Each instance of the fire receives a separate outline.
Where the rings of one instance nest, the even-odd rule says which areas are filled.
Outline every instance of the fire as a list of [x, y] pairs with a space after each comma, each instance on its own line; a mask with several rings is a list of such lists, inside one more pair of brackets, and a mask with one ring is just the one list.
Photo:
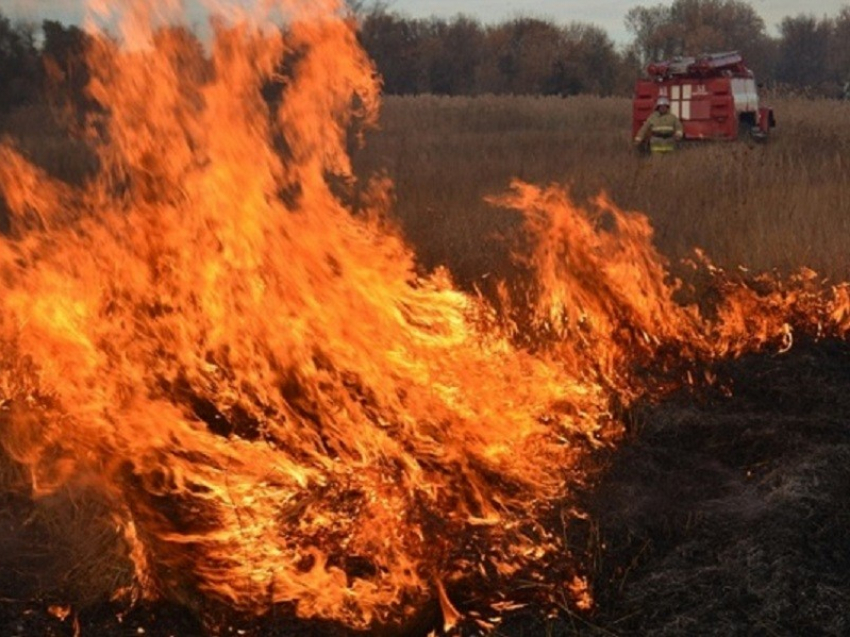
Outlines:
[[[519, 573], [572, 591], [579, 608], [592, 605], [586, 579], [576, 571], [560, 531], [542, 521], [563, 516], [592, 448], [614, 442], [620, 429], [610, 410], [654, 389], [637, 370], [735, 354], [787, 337], [792, 327], [845, 337], [850, 328], [848, 288], [827, 289], [806, 276], [760, 290], [717, 276], [723, 295], [709, 319], [695, 306], [679, 303], [645, 216], [621, 211], [602, 197], [592, 212], [576, 207], [563, 190], [518, 184], [497, 203], [520, 210], [535, 251], [525, 257], [536, 278], [525, 299], [512, 298], [498, 313], [484, 300], [458, 291], [445, 271], [417, 277], [413, 254], [376, 204], [356, 215], [331, 185], [353, 180], [346, 147], [348, 132], [377, 120], [379, 85], [373, 68], [356, 42], [355, 26], [335, 2], [292, 1], [216, 20], [208, 53], [180, 28], [157, 25], [157, 5], [128, 2], [119, 40], [96, 36], [90, 53], [91, 97], [98, 105], [88, 127], [100, 165], [98, 176], [79, 188], [58, 182], [27, 161], [8, 139], [0, 147], [0, 189], [12, 213], [12, 235], [0, 241], [0, 394], [4, 407], [0, 439], [6, 454], [28, 470], [34, 497], [82, 482], [100, 489], [128, 541], [139, 592], [192, 604], [202, 595], [254, 614], [282, 604], [299, 616], [331, 619], [356, 627], [404, 621], [428, 599], [439, 598], [447, 626], [460, 620], [450, 595], [455, 586], [473, 580], [507, 583]], [[286, 29], [269, 28], [261, 9], [286, 17]], [[375, 181], [372, 201], [380, 202], [387, 186]], [[262, 94], [271, 83], [281, 90], [271, 101]]]

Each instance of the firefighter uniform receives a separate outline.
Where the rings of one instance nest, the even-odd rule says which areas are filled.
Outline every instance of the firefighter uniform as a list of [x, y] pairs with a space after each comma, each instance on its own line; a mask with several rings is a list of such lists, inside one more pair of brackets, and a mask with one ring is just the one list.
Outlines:
[[656, 109], [649, 117], [640, 128], [635, 138], [635, 143], [641, 143], [650, 134], [650, 148], [652, 152], [668, 152], [674, 150], [676, 141], [683, 137], [683, 127], [678, 117], [668, 111], [663, 113]]

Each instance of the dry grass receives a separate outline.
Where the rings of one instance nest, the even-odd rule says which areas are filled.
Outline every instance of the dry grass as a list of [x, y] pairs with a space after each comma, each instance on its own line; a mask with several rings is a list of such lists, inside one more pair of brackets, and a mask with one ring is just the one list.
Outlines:
[[[755, 269], [791, 269], [805, 264], [835, 279], [850, 280], [847, 240], [850, 220], [850, 104], [826, 101], [774, 100], [779, 126], [768, 145], [710, 144], [688, 147], [672, 157], [644, 158], [635, 155], [629, 142], [630, 103], [622, 98], [387, 98], [379, 130], [369, 134], [367, 147], [355, 154], [356, 171], [363, 176], [385, 171], [396, 183], [396, 212], [426, 269], [445, 263], [466, 286], [478, 283], [489, 273], [502, 273], [509, 267], [499, 235], [517, 222], [514, 214], [486, 204], [484, 197], [503, 192], [512, 178], [569, 184], [577, 199], [591, 197], [604, 190], [622, 207], [644, 211], [653, 220], [660, 249], [675, 261], [701, 246], [722, 266], [745, 265]], [[21, 582], [19, 571], [28, 563], [39, 567], [37, 576], [21, 592], [30, 596], [64, 587], [67, 597], [84, 606], [130, 578], [120, 538], [107, 522], [105, 503], [93, 494], [68, 491], [36, 504], [17, 502], [25, 516], [0, 516], [5, 535], [0, 548], [9, 558], [0, 563], [8, 577], [3, 583], [5, 595]], [[43, 110], [20, 111], [0, 123], [0, 129], [12, 133], [21, 148], [50, 173], [72, 182], [80, 182], [93, 165], [83, 146], [61, 137]], [[13, 504], [12, 485], [21, 475], [0, 457], [0, 503]]]
[[549, 98], [517, 97], [441, 98], [427, 96], [385, 99], [380, 129], [367, 137], [367, 146], [356, 155], [356, 166], [361, 175], [385, 169], [397, 187], [397, 212], [425, 267], [447, 263], [462, 282], [470, 283], [499, 267], [504, 257], [492, 236], [511, 224], [512, 216], [485, 203], [483, 197], [504, 191], [514, 176], [534, 183], [567, 183], [576, 197], [585, 199], [605, 190], [621, 207], [645, 212], [652, 219], [659, 248], [675, 262], [702, 246], [717, 263], [730, 267], [741, 265], [758, 270], [792, 270], [804, 265], [834, 279], [850, 279], [847, 236], [850, 229], [850, 104], [827, 100], [771, 99], [779, 124], [768, 144], [724, 143], [689, 145], [672, 157], [647, 158], [636, 155], [630, 147], [630, 101], [623, 98]]
[[[49, 496], [31, 500], [28, 474], [0, 449], [0, 601], [11, 604], [24, 604], [31, 600], [56, 601], [82, 607], [103, 601], [116, 591], [132, 584], [133, 570], [122, 534], [113, 520], [109, 504], [99, 492], [87, 485], [70, 485]], [[0, 605], [0, 618], [5, 609]]]
[[[570, 97], [386, 97], [378, 130], [367, 135], [367, 145], [355, 153], [355, 169], [361, 177], [384, 171], [395, 181], [397, 200], [396, 213], [426, 268], [447, 264], [462, 283], [471, 284], [489, 273], [502, 273], [506, 265], [504, 245], [496, 238], [516, 221], [515, 216], [485, 203], [485, 196], [504, 192], [514, 177], [537, 183], [566, 183], [579, 200], [606, 191], [620, 207], [645, 212], [654, 223], [657, 245], [675, 263], [698, 247], [705, 249], [715, 262], [728, 267], [744, 266], [757, 270], [791, 270], [806, 265], [835, 280], [850, 280], [847, 236], [850, 229], [850, 103], [831, 100], [771, 99], [779, 123], [768, 144], [727, 143], [691, 144], [673, 157], [639, 157], [630, 146], [630, 100], [623, 98]], [[83, 144], [63, 137], [45, 108], [30, 108], [0, 117], [0, 131], [11, 135], [22, 150], [53, 175], [78, 184], [94, 166]]]
[[72, 138], [64, 132], [63, 127], [54, 113], [46, 106], [35, 106], [22, 108], [5, 114], [0, 114], [0, 135], [11, 139], [14, 144], [35, 163], [43, 168], [51, 175], [66, 182], [78, 184], [95, 168], [95, 160], [85, 143], [81, 140]]

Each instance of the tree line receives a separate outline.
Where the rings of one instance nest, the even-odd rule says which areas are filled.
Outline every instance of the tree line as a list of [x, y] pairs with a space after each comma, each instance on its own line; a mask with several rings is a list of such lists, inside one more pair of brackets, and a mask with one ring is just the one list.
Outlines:
[[59, 96], [74, 96], [75, 100], [84, 101], [84, 89], [88, 81], [88, 75], [84, 59], [88, 36], [83, 30], [75, 26], [66, 26], [56, 21], [45, 20], [39, 28], [30, 23], [12, 24], [9, 18], [0, 14], [0, 112], [16, 106], [38, 103]]
[[[450, 19], [415, 19], [388, 9], [386, 4], [348, 0], [352, 20], [357, 20], [360, 41], [375, 63], [386, 94], [414, 95], [426, 93], [444, 95], [515, 94], [570, 95], [587, 93], [599, 95], [628, 95], [642, 68], [650, 61], [713, 51], [739, 50], [761, 82], [773, 87], [815, 95], [837, 97], [850, 92], [850, 5], [843, 6], [836, 15], [819, 17], [804, 13], [781, 20], [778, 37], [769, 35], [763, 20], [746, 0], [674, 0], [670, 3], [631, 8], [624, 20], [632, 41], [619, 47], [600, 26], [579, 22], [560, 24], [532, 17], [519, 17], [489, 26], [462, 14]], [[85, 104], [84, 90], [88, 77], [83, 57], [89, 36], [79, 27], [48, 20], [40, 24], [14, 23], [0, 13], [0, 110], [69, 95], [79, 105]], [[183, 29], [181, 37], [197, 37]]]
[[382, 74], [386, 94], [518, 94], [571, 95], [585, 93], [604, 95], [628, 95], [645, 65], [652, 61], [711, 52], [739, 50], [759, 81], [782, 90], [840, 98], [850, 87], [850, 4], [843, 6], [835, 16], [818, 17], [804, 13], [781, 20], [778, 37], [769, 35], [764, 21], [746, 0], [673, 0], [671, 4], [634, 7], [625, 15], [625, 25], [632, 40], [619, 48], [602, 28], [579, 21], [561, 25], [535, 18], [521, 17], [490, 26], [463, 15], [450, 19], [413, 19], [387, 9], [386, 5], [355, 6], [361, 23], [360, 39]]

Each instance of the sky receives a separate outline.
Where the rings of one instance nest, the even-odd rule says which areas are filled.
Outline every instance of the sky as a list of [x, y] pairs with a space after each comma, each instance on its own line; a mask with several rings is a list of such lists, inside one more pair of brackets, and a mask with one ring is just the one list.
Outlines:
[[[629, 9], [638, 6], [670, 5], [673, 0], [386, 0], [390, 10], [415, 17], [427, 17], [434, 16], [449, 18], [461, 13], [477, 18], [483, 22], [498, 22], [518, 16], [539, 17], [561, 23], [576, 21], [594, 24], [603, 28], [615, 42], [624, 43], [631, 39], [624, 26], [624, 18]], [[763, 19], [770, 35], [778, 35], [777, 26], [784, 17], [807, 13], [819, 17], [836, 15], [841, 7], [850, 4], [850, 0], [748, 0], [756, 11]]]
[[[616, 43], [625, 44], [631, 39], [624, 26], [624, 18], [629, 9], [636, 6], [652, 6], [658, 4], [670, 4], [672, 0], [385, 0], [388, 9], [406, 16], [418, 18], [438, 17], [447, 19], [463, 14], [485, 23], [496, 23], [519, 16], [536, 17], [553, 21], [560, 24], [575, 21], [593, 24], [603, 28]], [[14, 20], [28, 20], [39, 22], [44, 19], [53, 19], [68, 24], [81, 24], [84, 14], [84, 0], [0, 0], [0, 12]], [[764, 20], [770, 35], [777, 35], [777, 26], [783, 17], [807, 13], [819, 17], [836, 15], [843, 5], [850, 5], [850, 0], [750, 0], [750, 3]], [[189, 24], [205, 21], [203, 15], [196, 11], [189, 13]]]

